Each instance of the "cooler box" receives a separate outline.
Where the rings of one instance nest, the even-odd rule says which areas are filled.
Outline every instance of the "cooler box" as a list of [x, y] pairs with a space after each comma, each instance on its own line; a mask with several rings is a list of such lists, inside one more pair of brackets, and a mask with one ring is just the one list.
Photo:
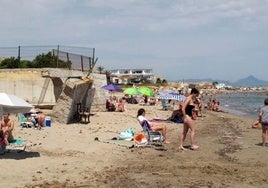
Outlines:
[[45, 125], [48, 127], [52, 126], [51, 125], [51, 119], [48, 115], [45, 119]]

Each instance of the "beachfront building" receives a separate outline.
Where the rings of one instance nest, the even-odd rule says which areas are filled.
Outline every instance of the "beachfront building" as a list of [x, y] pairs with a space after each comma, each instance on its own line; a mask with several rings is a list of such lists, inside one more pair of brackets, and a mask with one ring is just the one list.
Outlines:
[[221, 90], [230, 89], [234, 88], [232, 86], [228, 85], [227, 85], [224, 83], [219, 83], [215, 85], [216, 89]]
[[137, 83], [148, 82], [155, 83], [155, 79], [152, 69], [115, 69], [109, 71], [110, 73], [110, 80], [112, 83], [119, 84], [128, 84]]

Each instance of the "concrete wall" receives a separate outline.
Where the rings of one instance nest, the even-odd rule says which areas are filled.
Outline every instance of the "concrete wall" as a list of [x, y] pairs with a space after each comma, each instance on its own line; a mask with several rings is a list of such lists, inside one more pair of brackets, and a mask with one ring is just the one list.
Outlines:
[[88, 108], [91, 112], [104, 111], [106, 110], [105, 106], [106, 100], [109, 96], [108, 91], [100, 88], [107, 84], [106, 75], [102, 74], [90, 74], [89, 78], [86, 74], [80, 71], [74, 71], [62, 69], [49, 69], [45, 68], [43, 69], [0, 69], [0, 92], [3, 92], [15, 95], [27, 101], [35, 106], [41, 107], [44, 106], [49, 106], [53, 107], [54, 120], [64, 123], [69, 123], [73, 122], [77, 109], [77, 103], [81, 102], [84, 108]]
[[33, 104], [37, 104], [40, 99], [41, 93], [47, 83], [47, 87], [45, 91], [45, 95], [42, 103], [45, 104], [55, 104], [55, 102], [54, 87], [51, 79], [50, 78], [42, 77], [41, 73], [41, 69], [24, 69], [26, 70], [20, 69], [21, 70], [13, 69], [0, 69], [0, 92], [4, 92], [9, 94], [13, 94], [20, 97], [21, 98], [28, 101]]
[[79, 71], [63, 69], [41, 68], [43, 69], [0, 69], [0, 92], [3, 92], [16, 95], [23, 99], [28, 101], [34, 105], [54, 105], [62, 90], [66, 81], [71, 77], [79, 77], [86, 76], [86, 73]]
[[88, 91], [90, 87], [91, 88], [92, 84], [92, 80], [88, 79], [68, 79], [65, 86], [52, 110], [52, 117], [57, 119], [58, 122], [66, 124], [77, 122], [79, 121], [78, 116], [78, 112], [77, 103], [81, 103], [82, 110], [85, 110], [90, 109], [90, 106], [86, 106], [87, 102]]
[[[91, 102], [91, 111], [93, 112], [102, 111], [106, 111], [106, 99], [109, 98], [109, 93], [108, 91], [101, 88], [102, 86], [107, 85], [106, 75], [102, 74], [93, 74], [90, 76], [93, 81], [94, 81], [92, 87], [88, 92], [89, 96], [88, 98], [89, 98], [93, 99]], [[92, 97], [93, 95], [93, 98]]]

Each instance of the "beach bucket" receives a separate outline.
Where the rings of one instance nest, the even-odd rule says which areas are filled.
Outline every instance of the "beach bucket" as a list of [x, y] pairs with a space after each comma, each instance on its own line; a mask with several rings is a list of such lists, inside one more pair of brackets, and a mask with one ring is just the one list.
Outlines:
[[45, 119], [45, 125], [48, 127], [52, 126], [51, 125], [51, 119], [48, 115]]

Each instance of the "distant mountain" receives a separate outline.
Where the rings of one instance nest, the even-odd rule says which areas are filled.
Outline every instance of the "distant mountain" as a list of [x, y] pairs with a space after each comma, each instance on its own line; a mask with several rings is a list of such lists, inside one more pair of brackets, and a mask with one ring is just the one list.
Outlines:
[[261, 86], [268, 86], [268, 81], [260, 80], [255, 77], [251, 75], [247, 77], [239, 80], [235, 82], [231, 82], [226, 80], [216, 80], [208, 78], [206, 79], [194, 79], [180, 80], [182, 81], [191, 83], [204, 82], [208, 82], [212, 83], [214, 82], [223, 83], [227, 85], [234, 86], [248, 87]]
[[247, 77], [239, 80], [231, 84], [234, 86], [244, 86], [248, 87], [261, 86], [268, 86], [268, 81], [260, 80], [255, 77], [251, 75]]

